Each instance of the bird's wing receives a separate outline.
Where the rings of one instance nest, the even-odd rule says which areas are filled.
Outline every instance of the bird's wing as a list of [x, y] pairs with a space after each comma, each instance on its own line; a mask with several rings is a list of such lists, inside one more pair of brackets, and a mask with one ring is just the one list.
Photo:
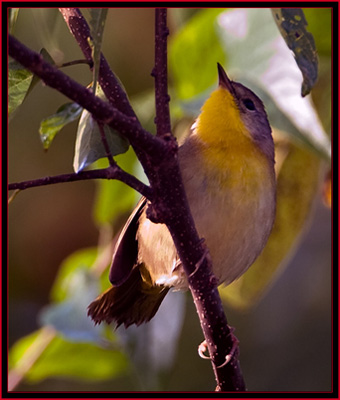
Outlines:
[[133, 268], [136, 263], [138, 254], [138, 244], [136, 236], [139, 223], [139, 219], [146, 205], [146, 198], [142, 197], [126, 223], [117, 241], [109, 274], [109, 280], [113, 286], [120, 286], [127, 280], [130, 275]]

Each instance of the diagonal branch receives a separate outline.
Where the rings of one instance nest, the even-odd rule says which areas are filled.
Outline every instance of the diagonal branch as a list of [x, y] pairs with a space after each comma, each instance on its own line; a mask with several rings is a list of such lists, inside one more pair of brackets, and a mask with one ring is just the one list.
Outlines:
[[[105, 57], [101, 53], [101, 58], [99, 74], [99, 83], [106, 97], [113, 106], [126, 115], [134, 118], [138, 120], [136, 115], [129, 101], [125, 91], [117, 78], [111, 69]], [[92, 64], [92, 51], [88, 39], [91, 38], [90, 29], [85, 19], [78, 8], [61, 8], [59, 9], [70, 31], [74, 37], [87, 60]], [[142, 148], [136, 147], [134, 149], [147, 175], [152, 175], [153, 171], [153, 167], [150, 159], [147, 153], [144, 152]]]
[[143, 129], [136, 117], [130, 117], [121, 112], [108, 103], [95, 96], [92, 91], [79, 84], [61, 71], [42, 59], [39, 54], [29, 49], [12, 36], [10, 34], [9, 39], [9, 55], [21, 64], [39, 77], [49, 86], [57, 90], [89, 111], [96, 120], [108, 125], [117, 130], [130, 141], [132, 146], [141, 149], [147, 148], [151, 155], [162, 158], [167, 150], [167, 146], [160, 140]]
[[[108, 63], [102, 54], [101, 58], [99, 74], [99, 82], [109, 102], [120, 111], [128, 116], [136, 117], [125, 92], [118, 80], [110, 68]], [[75, 38], [83, 53], [87, 60], [92, 63], [92, 52], [88, 40], [91, 36], [89, 27], [85, 19], [82, 15], [78, 8], [60, 8], [59, 10], [62, 15], [72, 34]]]

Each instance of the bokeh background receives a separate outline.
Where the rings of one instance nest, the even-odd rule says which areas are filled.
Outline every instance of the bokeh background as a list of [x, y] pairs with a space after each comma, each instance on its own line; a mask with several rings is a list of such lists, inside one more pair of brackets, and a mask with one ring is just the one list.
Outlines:
[[[226, 313], [230, 324], [236, 328], [235, 334], [240, 341], [240, 360], [248, 390], [257, 391], [330, 391], [332, 387], [331, 373], [332, 361], [332, 327], [331, 210], [322, 203], [321, 184], [297, 249], [291, 256], [286, 267], [256, 305], [247, 311], [233, 308], [226, 304]], [[97, 183], [88, 181], [55, 185], [30, 189], [19, 194], [10, 205], [8, 211], [9, 263], [9, 347], [13, 345], [21, 338], [37, 329], [39, 311], [50, 302], [50, 292], [61, 262], [74, 251], [99, 244], [99, 231], [93, 217], [93, 205], [96, 197]], [[47, 152], [43, 151], [38, 132], [41, 120], [55, 111], [67, 99], [39, 82], [10, 123], [8, 139], [9, 183], [71, 172], [77, 123], [70, 124], [59, 133]], [[153, 89], [153, 80], [150, 75], [154, 61], [154, 9], [110, 9], [104, 35], [103, 52], [131, 98]], [[196, 313], [189, 294], [183, 296], [186, 306], [183, 326], [174, 355], [173, 365], [159, 375], [156, 388], [160, 390], [176, 390], [205, 391], [214, 389], [214, 379], [209, 362], [197, 357], [197, 346], [203, 339]], [[67, 61], [83, 57], [57, 9], [22, 9], [19, 14], [14, 35], [27, 46], [38, 51], [44, 46], [56, 61]], [[135, 372], [123, 374], [113, 380], [95, 381], [57, 377], [33, 383], [23, 380], [16, 389], [26, 391], [60, 391], [143, 390], [143, 383], [136, 384]], [[169, 22], [172, 33], [199, 9], [170, 10]], [[92, 78], [86, 65], [67, 68], [68, 75], [87, 86]], [[124, 212], [116, 221], [112, 231], [117, 232], [128, 213]], [[321, 182], [326, 169], [319, 174]]]

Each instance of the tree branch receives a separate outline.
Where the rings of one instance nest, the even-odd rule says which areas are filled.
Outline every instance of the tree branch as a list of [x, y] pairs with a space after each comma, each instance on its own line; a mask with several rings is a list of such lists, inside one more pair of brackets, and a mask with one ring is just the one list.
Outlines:
[[[216, 391], [245, 391], [245, 386], [239, 362], [237, 358], [238, 353], [235, 349], [235, 339], [228, 325], [221, 300], [218, 292], [216, 279], [212, 272], [212, 265], [208, 250], [203, 244], [198, 235], [189, 207], [179, 169], [178, 161], [176, 152], [173, 163], [164, 171], [159, 170], [162, 180], [154, 183], [159, 183], [160, 187], [154, 187], [155, 191], [160, 197], [149, 214], [153, 218], [152, 211], [157, 215], [161, 214], [171, 234], [184, 269], [188, 277], [189, 286], [193, 297], [207, 345], [217, 384]], [[165, 138], [170, 136], [169, 97], [167, 91], [167, 44], [166, 9], [156, 9], [156, 37], [155, 50], [156, 56], [153, 74], [155, 78], [156, 104], [156, 113], [157, 134]]]
[[152, 189], [140, 181], [132, 175], [129, 174], [123, 170], [116, 164], [104, 169], [91, 170], [87, 171], [82, 171], [78, 173], [65, 174], [33, 180], [8, 184], [8, 190], [24, 190], [30, 188], [44, 186], [53, 184], [70, 182], [94, 179], [116, 179], [125, 183], [137, 191], [150, 200], [152, 200]]

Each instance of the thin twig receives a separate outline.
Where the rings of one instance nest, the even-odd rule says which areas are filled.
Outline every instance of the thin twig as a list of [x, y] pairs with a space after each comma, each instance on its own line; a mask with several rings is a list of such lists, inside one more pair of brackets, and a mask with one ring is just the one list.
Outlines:
[[89, 68], [92, 68], [93, 64], [92, 59], [91, 61], [84, 59], [80, 59], [78, 60], [74, 60], [67, 62], [63, 63], [60, 65], [58, 65], [58, 68], [62, 68], [72, 66], [81, 64], [85, 64], [91, 67]]
[[24, 190], [29, 188], [38, 187], [54, 184], [95, 179], [116, 179], [125, 183], [150, 200], [152, 199], [152, 192], [151, 188], [140, 181], [132, 175], [129, 174], [123, 170], [116, 164], [105, 169], [90, 170], [88, 171], [82, 171], [78, 173], [63, 174], [50, 177], [46, 177], [39, 179], [9, 184], [8, 189], [13, 190], [19, 189]]
[[157, 136], [163, 136], [169, 134], [171, 131], [171, 127], [169, 107], [170, 95], [169, 97], [167, 84], [168, 80], [167, 71], [167, 38], [169, 31], [166, 24], [167, 16], [167, 8], [156, 9], [155, 28], [155, 66], [152, 73], [155, 79], [155, 90], [156, 110], [156, 114]]
[[111, 167], [114, 167], [116, 164], [111, 153], [111, 151], [108, 143], [107, 140], [104, 129], [104, 125], [100, 122], [98, 122], [97, 121], [100, 132], [102, 142], [105, 149], [106, 155], [108, 159], [109, 163]]

